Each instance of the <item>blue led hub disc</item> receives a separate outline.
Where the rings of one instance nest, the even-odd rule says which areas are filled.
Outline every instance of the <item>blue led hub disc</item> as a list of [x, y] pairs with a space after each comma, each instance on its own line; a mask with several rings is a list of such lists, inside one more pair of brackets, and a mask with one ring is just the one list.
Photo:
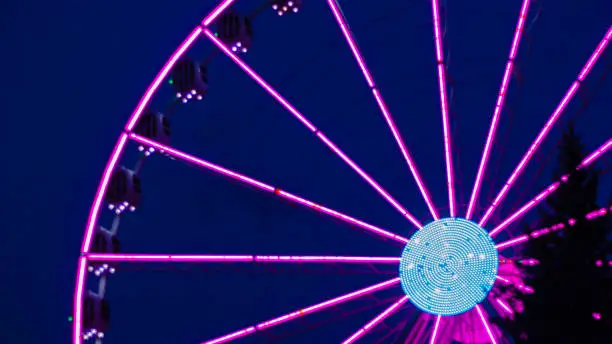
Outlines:
[[483, 301], [493, 286], [498, 271], [498, 254], [493, 241], [485, 230], [472, 221], [460, 218], [444, 218], [428, 224], [414, 234], [404, 248], [400, 262], [400, 276], [402, 288], [414, 306], [429, 314], [449, 316], [463, 313], [471, 309], [477, 304]]

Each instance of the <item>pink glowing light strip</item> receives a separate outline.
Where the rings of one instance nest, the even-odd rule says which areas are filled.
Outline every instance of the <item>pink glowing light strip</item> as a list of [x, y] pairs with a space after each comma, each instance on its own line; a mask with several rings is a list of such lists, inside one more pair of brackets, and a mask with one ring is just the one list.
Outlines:
[[488, 134], [474, 184], [466, 215], [466, 219], [470, 220], [473, 214], [476, 202], [477, 202], [480, 190], [495, 136], [501, 114], [504, 104], [506, 94], [514, 65], [525, 24], [531, 0], [523, 0], [510, 51], [497, 99]]
[[73, 300], [73, 311], [74, 315], [73, 320], [73, 343], [78, 344], [82, 344], [82, 339], [81, 335], [82, 331], [82, 298], [84, 293], [87, 261], [85, 257], [80, 257], [78, 261], [77, 274], [77, 278], [75, 290]]
[[143, 111], [148, 105], [151, 99], [175, 64], [199, 36], [202, 31], [202, 27], [196, 27], [179, 46], [162, 68], [147, 89], [127, 123], [124, 129], [129, 132], [133, 129]]
[[585, 158], [583, 160], [579, 166], [578, 169], [580, 169], [588, 166], [589, 165], [604, 154], [609, 150], [612, 149], [612, 138], [611, 138], [607, 141], [597, 149], [591, 153]]
[[501, 203], [514, 183], [525, 168], [536, 151], [576, 93], [581, 84], [584, 80], [605, 49], [612, 37], [612, 25], [604, 37], [595, 50], [579, 74], [577, 78], [572, 84], [564, 97], [552, 114], [530, 147], [514, 170], [511, 175], [479, 222], [480, 227], [485, 225], [495, 210]]
[[[122, 153], [127, 141], [127, 134], [122, 134], [118, 140], [104, 170], [103, 175], [98, 187], [89, 215], [81, 248], [81, 252], [86, 254], [89, 250], [93, 233], [100, 210], [101, 204], [109, 182], [112, 173]], [[82, 330], [82, 298], [85, 285], [85, 279], [86, 257], [81, 257], [78, 262], [76, 286], [75, 285], [73, 312], [74, 312], [73, 331], [73, 343], [78, 344], [82, 342], [81, 334]]]
[[509, 285], [513, 285], [519, 290], [530, 294], [534, 293], [534, 289], [531, 287], [524, 284], [516, 283], [513, 282], [506, 278], [502, 277], [498, 275], [497, 277], [496, 275], [496, 279], [502, 281], [504, 284]]
[[270, 192], [285, 199], [295, 202], [336, 218], [352, 224], [377, 234], [402, 243], [407, 243], [408, 239], [392, 233], [331, 209], [325, 207], [264, 183], [225, 168], [211, 163], [185, 153], [170, 147], [163, 145], [134, 133], [130, 133], [130, 138], [135, 141], [152, 147], [159, 150], [163, 150], [174, 157], [234, 179], [264, 191]]
[[376, 85], [363, 57], [359, 50], [347, 23], [344, 18], [339, 7], [336, 0], [327, 0], [330, 8], [357, 62], [366, 81], [374, 96], [378, 106], [381, 111], [404, 158], [412, 174], [433, 218], [438, 221], [439, 216], [430, 196], [418, 171], [415, 163], [388, 109], [388, 107]]
[[514, 246], [527, 241], [529, 240], [529, 236], [525, 234], [524, 234], [509, 240], [496, 245], [495, 248], [499, 250]]
[[345, 340], [342, 344], [348, 344], [356, 342], [360, 338], [377, 325], [396, 311], [408, 300], [408, 296], [404, 296], [390, 306], [360, 329], [351, 336]]
[[82, 254], [88, 252], [98, 216], [103, 199], [105, 193], [113, 170], [114, 170], [126, 144], [127, 140], [127, 134], [122, 134], [116, 144], [110, 158], [104, 171], [95, 196], [93, 205], [92, 205], [87, 222], [86, 232], [82, 243], [81, 250]]
[[489, 232], [490, 237], [494, 237], [505, 228], [506, 228], [515, 221], [526, 214], [527, 212], [549, 196], [562, 184], [558, 180], [550, 185], [535, 197], [527, 203], [512, 215], [507, 218], [506, 220], [502, 221], [499, 225]]
[[440, 95], [443, 129], [444, 148], [445, 154], [447, 180], [449, 195], [448, 193], [450, 212], [450, 216], [454, 218], [456, 213], [455, 206], [455, 196], [453, 170], [453, 163], [451, 145], [450, 120], [448, 110], [448, 104], [446, 88], [445, 65], [443, 53], [441, 28], [439, 10], [439, 0], [432, 0], [432, 12], [433, 16], [436, 57], [438, 76]]
[[[507, 248], [512, 247], [525, 242], [531, 240], [558, 230], [564, 229], [575, 225], [576, 219], [571, 218], [565, 222], [561, 222], [554, 225], [553, 226], [535, 230], [528, 234], [524, 234], [510, 240], [501, 243], [494, 246], [499, 250]], [[606, 215], [612, 212], [612, 205], [608, 208], [604, 207], [593, 211], [585, 215], [585, 219], [590, 221], [595, 219]]]
[[[557, 190], [561, 184], [566, 182], [572, 175], [566, 175], [561, 177], [561, 179], [551, 184], [535, 197], [489, 232], [489, 236], [493, 237], [526, 214], [530, 210]], [[583, 169], [591, 164], [612, 148], [612, 138], [611, 138], [587, 156], [579, 165], [576, 170]]]
[[[201, 33], [203, 29], [202, 27], [197, 27], [188, 36], [171, 56], [162, 68], [148, 88], [128, 121], [125, 129], [127, 132], [131, 131], [137, 122], [140, 116], [161, 84], [175, 64]], [[202, 24], [205, 27], [211, 23], [228, 7], [235, 1], [233, 0], [223, 0], [214, 10], [203, 19]]]
[[86, 256], [91, 261], [104, 261], [108, 262], [112, 261], [133, 262], [260, 262], [283, 263], [366, 263], [396, 264], [400, 262], [400, 257], [372, 257], [350, 256], [289, 256], [267, 255], [176, 255], [154, 254], [103, 254], [91, 253]]
[[435, 344], [436, 339], [438, 334], [439, 328], [441, 322], [442, 316], [440, 315], [439, 314], [436, 318], [433, 330], [432, 335], [430, 339], [430, 344]]
[[485, 316], [485, 312], [480, 305], [476, 305], [475, 308], [484, 326], [487, 333], [492, 344], [497, 344], [496, 338], [495, 337]]
[[202, 20], [202, 25], [205, 27], [209, 26], [216, 18], [234, 2], [234, 0], [222, 0], [217, 6], [209, 15]]
[[610, 213], [612, 213], [612, 206], [608, 207], [610, 208], [601, 208], [597, 210], [591, 212], [586, 215], [585, 214], [585, 219], [590, 221], [596, 219], [596, 218], [604, 216]]
[[297, 311], [261, 323], [209, 341], [204, 342], [201, 344], [215, 344], [227, 342], [267, 328], [269, 328], [297, 318], [327, 308], [376, 291], [387, 288], [400, 282], [400, 278], [396, 278], [362, 289], [353, 292]]
[[300, 121], [304, 125], [331, 149], [335, 153], [356, 172], [378, 192], [386, 200], [412, 223], [418, 228], [422, 227], [421, 223], [401, 205], [385, 190], [354, 162], [309, 121], [293, 106], [274, 89], [267, 82], [242, 60], [233, 53], [208, 29], [204, 29], [204, 34], [207, 37], [235, 63], [239, 66], [254, 80]]
[[509, 314], [514, 314], [514, 312], [508, 303], [503, 300], [499, 298], [496, 298], [495, 300], [498, 305], [505, 311]]
[[[140, 116], [149, 103], [152, 97], [175, 64], [189, 48], [202, 32], [203, 28], [197, 26], [179, 46], [167, 61], [147, 89], [127, 123], [125, 130], [129, 132], [133, 129]], [[235, 1], [233, 0], [224, 0], [219, 3], [217, 7], [203, 19], [202, 24], [205, 27], [209, 25], [228, 7]]]
[[[103, 196], [106, 191], [111, 173], [114, 169], [123, 150], [127, 139], [127, 134], [123, 133], [120, 137], [107, 163], [90, 211], [81, 248], [81, 253], [88, 253], [94, 229], [98, 217]], [[132, 114], [125, 127], [126, 131], [131, 131], [163, 80], [177, 61], [193, 43], [202, 31], [202, 27], [197, 27], [191, 32], [170, 57], [149, 86]], [[82, 339], [81, 335], [82, 329], [82, 298], [85, 285], [85, 272], [87, 261], [85, 257], [81, 257], [78, 262], [77, 273], [77, 278], [74, 296], [73, 344], [82, 344]], [[221, 12], [225, 8], [231, 4], [234, 0], [224, 0], [217, 8], [204, 19], [204, 22], [212, 22]]]

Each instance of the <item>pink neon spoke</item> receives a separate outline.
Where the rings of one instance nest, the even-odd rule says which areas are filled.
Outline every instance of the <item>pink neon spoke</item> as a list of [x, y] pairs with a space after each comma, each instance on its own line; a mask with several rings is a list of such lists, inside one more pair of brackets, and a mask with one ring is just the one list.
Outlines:
[[430, 341], [430, 344], [435, 344], [436, 339], [438, 334], [439, 328], [439, 326], [441, 322], [442, 316], [440, 315], [439, 314], [436, 318], [434, 327]]
[[175, 149], [161, 144], [131, 132], [130, 138], [137, 142], [150, 146], [156, 149], [161, 150], [176, 158], [181, 159], [207, 169], [245, 183], [261, 190], [273, 193], [284, 198], [309, 207], [322, 213], [330, 215], [367, 230], [402, 243], [408, 242], [408, 239], [402, 237], [387, 231], [333, 210], [322, 206], [269, 185], [238, 173], [215, 164], [208, 162]]
[[304, 125], [312, 132], [367, 182], [386, 200], [412, 223], [418, 228], [422, 227], [421, 223], [403, 207], [385, 190], [365, 172], [310, 122], [294, 107], [273, 88], [259, 75], [249, 66], [232, 52], [209, 30], [205, 29], [203, 32], [216, 46], [263, 88], [300, 121]]
[[277, 195], [301, 204], [308, 207], [319, 211], [354, 224], [365, 229], [379, 234], [402, 243], [406, 243], [409, 241], [407, 238], [391, 233], [387, 231], [366, 223], [360, 220], [355, 219], [331, 209], [324, 207], [282, 190], [277, 191]]
[[580, 168], [585, 168], [602, 155], [612, 148], [612, 138], [609, 139], [609, 140], [602, 145], [597, 149], [591, 153], [585, 158], [584, 158], [579, 167]]
[[408, 150], [383, 98], [376, 86], [375, 82], [357, 45], [348, 25], [345, 20], [337, 3], [335, 0], [327, 0], [330, 8], [358, 64], [365, 79], [375, 98], [378, 105], [407, 164], [428, 207], [431, 214], [435, 220], [439, 220], [439, 216], [432, 201], [430, 196], [418, 171], [415, 163]]
[[496, 298], [495, 301], [499, 304], [501, 308], [509, 314], [514, 314], [514, 312], [507, 302], [499, 298]]
[[495, 248], [499, 250], [505, 248], [514, 246], [527, 241], [529, 240], [529, 236], [525, 234], [512, 239], [496, 245]]
[[503, 200], [512, 186], [518, 178], [538, 148], [576, 93], [582, 82], [591, 70], [593, 66], [602, 54], [612, 37], [612, 25], [604, 37], [595, 50], [579, 74], [577, 79], [573, 82], [566, 94], [542, 129], [517, 166], [479, 222], [479, 226], [484, 226], [495, 210]]
[[527, 212], [538, 204], [545, 199], [556, 190], [562, 184], [559, 182], [555, 182], [550, 185], [543, 191], [527, 203], [512, 215], [507, 218], [506, 220], [502, 221], [499, 225], [489, 232], [490, 237], [495, 237], [500, 231], [507, 227], [519, 218], [526, 214]]
[[223, 1], [219, 3], [217, 7], [206, 17], [204, 19], [201, 24], [205, 27], [206, 27], [212, 23], [218, 16], [234, 2], [234, 0], [223, 0]]
[[[502, 247], [510, 247], [524, 242], [528, 240], [534, 239], [547, 234], [560, 230], [564, 229], [568, 227], [565, 223], [561, 222], [549, 227], [544, 228], [536, 230], [532, 232], [528, 235], [527, 240], [524, 240], [522, 236], [520, 241], [509, 243], [505, 243], [506, 245]], [[571, 219], [567, 221], [567, 222], [570, 227], [576, 223], [576, 219]]]
[[346, 40], [365, 78], [367, 83], [370, 88], [375, 88], [375, 83], [373, 78], [365, 62], [365, 60], [361, 54], [354, 39], [351, 34], [347, 24], [342, 15], [338, 5], [335, 0], [327, 0], [329, 6], [336, 20], [339, 25]]
[[[546, 228], [539, 229], [532, 231], [529, 235], [525, 234], [519, 236], [510, 240], [501, 243], [494, 246], [499, 250], [514, 246], [539, 237], [565, 228], [574, 226], [577, 220], [572, 218], [564, 222], [561, 222]], [[608, 208], [604, 207], [590, 212], [585, 215], [585, 219], [590, 221], [595, 219], [606, 215], [612, 212], [612, 205]]]
[[496, 338], [495, 337], [492, 331], [489, 323], [485, 316], [485, 312], [480, 305], [476, 305], [475, 308], [484, 326], [487, 333], [492, 344], [497, 344]]
[[349, 158], [332, 142], [320, 131], [315, 134], [333, 150], [350, 166], [355, 170], [367, 181], [394, 207], [403, 215], [415, 226], [420, 229], [422, 225], [417, 219], [404, 208], [381, 187], [369, 176], [364, 172]]
[[[492, 238], [502, 230], [506, 228], [524, 215], [530, 210], [557, 190], [562, 183], [566, 182], [572, 175], [564, 175], [560, 180], [555, 182], [550, 185], [539, 194], [514, 213], [492, 230], [489, 234]], [[593, 152], [588, 155], [579, 165], [576, 170], [579, 170], [587, 167], [603, 155], [612, 148], [612, 138], [611, 138]]]
[[605, 208], [605, 207], [591, 212], [586, 215], [585, 218], [588, 220], [592, 220], [599, 217], [604, 216], [610, 212], [612, 212], [612, 205], [609, 209]]
[[510, 51], [496, 103], [484, 148], [470, 198], [466, 215], [466, 219], [471, 219], [479, 194], [487, 164], [490, 154], [501, 114], [504, 104], [507, 91], [518, 50], [531, 0], [523, 0]]
[[153, 254], [103, 254], [91, 253], [86, 257], [91, 261], [108, 261], [151, 262], [261, 262], [284, 263], [367, 263], [395, 264], [399, 263], [400, 258], [396, 257], [371, 257], [349, 256], [288, 256], [266, 255], [175, 255]]
[[222, 337], [220, 337], [211, 341], [205, 342], [201, 344], [214, 344], [228, 342], [235, 339], [251, 334], [257, 331], [258, 330], [254, 327], [256, 326], [253, 326], [240, 330]]
[[201, 344], [214, 344], [227, 342], [267, 328], [269, 328], [297, 318], [338, 304], [343, 303], [355, 298], [383, 289], [387, 288], [400, 282], [400, 278], [395, 278], [390, 280], [362, 289], [353, 292], [297, 311], [287, 314], [235, 332], [219, 338], [204, 342]]
[[497, 279], [501, 281], [505, 284], [508, 285], [513, 285], [519, 290], [530, 294], [534, 293], [534, 289], [531, 287], [524, 284], [515, 283], [506, 278], [500, 276], [496, 276], [496, 280]]
[[369, 330], [373, 328], [385, 319], [396, 311], [408, 300], [408, 296], [404, 296], [390, 306], [360, 329], [342, 343], [343, 344], [348, 344], [353, 343], [368, 332]]
[[439, 0], [432, 0], [432, 9], [434, 28], [434, 32], [436, 56], [441, 107], [443, 126], [443, 133], [447, 180], [449, 204], [451, 217], [455, 217], [455, 204], [453, 168], [451, 145], [450, 123], [448, 109], [448, 104], [446, 88], [445, 65], [443, 53], [441, 28], [439, 12]]
[[434, 205], [430, 195], [417, 169], [416, 164], [410, 154], [388, 110], [387, 106], [382, 97], [378, 89], [374, 88], [372, 91], [379, 106], [389, 126], [407, 164], [423, 197], [432, 216], [436, 220], [440, 219], [438, 213]]

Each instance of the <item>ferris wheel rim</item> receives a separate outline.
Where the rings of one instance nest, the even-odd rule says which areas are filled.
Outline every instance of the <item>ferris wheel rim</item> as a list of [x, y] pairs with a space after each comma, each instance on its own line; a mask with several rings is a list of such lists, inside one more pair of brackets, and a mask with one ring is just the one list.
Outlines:
[[[85, 278], [87, 258], [93, 233], [100, 211], [103, 196], [107, 189], [111, 173], [115, 168], [124, 151], [128, 140], [133, 137], [132, 130], [138, 119], [173, 66], [189, 48], [196, 38], [203, 34], [214, 40], [214, 35], [206, 28], [219, 15], [232, 4], [235, 0], [224, 0], [203, 20], [201, 25], [195, 28], [179, 46], [171, 56], [150, 85], [132, 114], [125, 127], [125, 131], [120, 135], [108, 160], [91, 208], [81, 249], [81, 255], [78, 261], [77, 274], [77, 280], [74, 297], [74, 313], [73, 340], [75, 344], [81, 343], [81, 332], [80, 325], [81, 311], [80, 307], [85, 287]], [[587, 165], [612, 148], [612, 138], [585, 159]], [[598, 58], [593, 55], [586, 64], [591, 67], [582, 70], [577, 80], [582, 81]], [[612, 38], [612, 28], [611, 26], [596, 51], [601, 52]], [[477, 304], [476, 309], [481, 319], [485, 322], [482, 307]], [[396, 308], [408, 299], [404, 297], [395, 303], [389, 309]], [[501, 242], [495, 247], [506, 248], [512, 245]], [[454, 213], [454, 199], [449, 199], [451, 203], [451, 214]], [[530, 239], [522, 238], [510, 244], [523, 242]], [[366, 75], [368, 82], [375, 86], [372, 78]], [[332, 8], [336, 0], [327, 0]], [[439, 315], [436, 322], [436, 330], [440, 321]], [[488, 327], [489, 337], [494, 338]], [[450, 189], [452, 186], [452, 180], [448, 180]], [[312, 125], [311, 130], [318, 132], [316, 128]], [[439, 62], [443, 59], [437, 52]], [[447, 171], [450, 175], [452, 171], [452, 166]], [[436, 10], [434, 4], [434, 18]], [[437, 0], [433, 0], [432, 3], [437, 3]], [[309, 122], [305, 122], [307, 128]], [[530, 3], [528, 0], [523, 3]], [[494, 229], [498, 230], [499, 226]]]

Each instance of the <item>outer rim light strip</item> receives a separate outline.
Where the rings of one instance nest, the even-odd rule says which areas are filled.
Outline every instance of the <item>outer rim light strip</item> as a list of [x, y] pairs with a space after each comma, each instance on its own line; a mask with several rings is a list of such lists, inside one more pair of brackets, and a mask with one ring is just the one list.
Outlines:
[[[150, 101], [152, 97], [177, 61], [189, 48], [202, 32], [203, 28], [198, 25], [179, 46], [167, 61], [160, 71], [149, 86], [141, 100], [129, 119], [125, 129], [128, 133], [132, 130], [140, 116]], [[209, 25], [226, 9], [235, 1], [233, 0], [223, 0], [218, 4], [216, 8], [203, 19], [202, 24], [205, 28]]]
[[[105, 169], [97, 191], [88, 217], [86, 230], [84, 236], [81, 249], [82, 255], [89, 251], [91, 240], [97, 219], [99, 214], [103, 196], [107, 189], [110, 177], [122, 153], [127, 141], [127, 134], [122, 134], [117, 142]], [[82, 331], [82, 304], [83, 290], [85, 287], [85, 270], [87, 261], [86, 257], [81, 257], [78, 262], [77, 271], [77, 277], [75, 289], [73, 297], [74, 302], [73, 307], [74, 316], [73, 327], [73, 342], [76, 344], [82, 343], [81, 333]]]

